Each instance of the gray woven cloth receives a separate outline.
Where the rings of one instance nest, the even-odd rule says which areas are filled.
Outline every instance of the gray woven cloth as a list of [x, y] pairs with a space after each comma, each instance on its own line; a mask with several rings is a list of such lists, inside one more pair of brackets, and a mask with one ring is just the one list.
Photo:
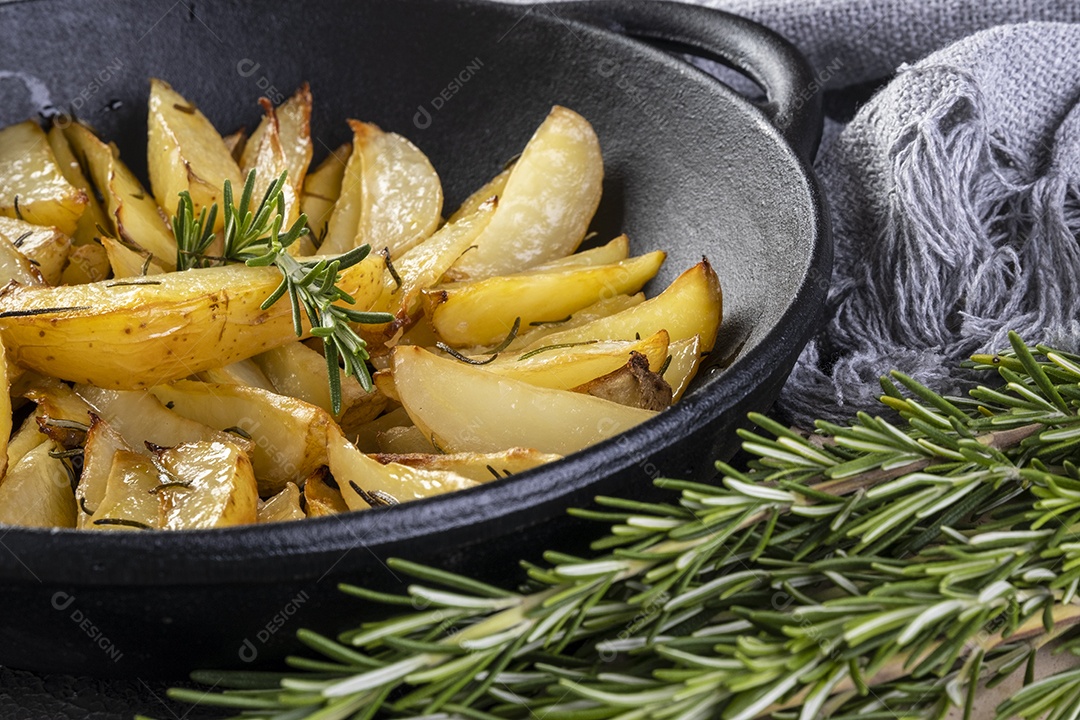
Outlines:
[[802, 425], [818, 415], [836, 420], [857, 410], [879, 411], [877, 377], [894, 367], [941, 391], [960, 392], [969, 382], [956, 363], [971, 353], [1006, 347], [1009, 328], [1030, 341], [1047, 342], [1072, 351], [1080, 345], [1080, 63], [1080, 24], [1034, 22], [983, 30], [906, 67], [838, 133], [826, 137], [816, 167], [825, 188], [834, 227], [836, 266], [829, 304], [831, 319], [824, 333], [807, 348], [785, 388], [781, 405]]

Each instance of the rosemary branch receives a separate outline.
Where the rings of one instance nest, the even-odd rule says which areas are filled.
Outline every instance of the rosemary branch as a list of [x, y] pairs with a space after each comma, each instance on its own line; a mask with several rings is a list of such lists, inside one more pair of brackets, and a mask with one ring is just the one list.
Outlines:
[[974, 358], [971, 367], [996, 370], [1005, 385], [976, 388], [969, 398], [945, 398], [898, 372], [882, 380], [883, 400], [903, 422], [860, 414], [848, 427], [821, 422], [809, 438], [760, 415], [750, 416], [760, 430], [742, 432], [743, 448], [755, 457], [744, 470], [720, 462], [720, 485], [661, 479], [657, 485], [679, 493], [678, 503], [597, 498], [598, 507], [572, 512], [611, 526], [587, 559], [549, 551], [545, 566], [525, 564], [529, 581], [518, 593], [404, 561], [391, 561], [395, 570], [420, 579], [401, 597], [343, 585], [342, 590], [365, 600], [400, 605], [406, 614], [361, 625], [333, 640], [305, 630], [297, 637], [318, 656], [288, 658], [292, 673], [201, 672], [194, 679], [229, 690], [213, 694], [174, 689], [173, 698], [246, 710], [245, 717], [304, 718], [403, 716], [572, 720], [698, 718], [803, 720], [943, 717], [954, 707], [971, 719], [977, 689], [1024, 670], [1026, 687], [998, 708], [997, 718], [1076, 717], [1080, 709], [1080, 670], [1071, 670], [1034, 682], [1034, 654], [1051, 639], [1065, 652], [1080, 653], [1080, 358], [1039, 346], [1031, 349], [1013, 335], [1011, 352]]
[[351, 323], [379, 324], [391, 321], [393, 317], [387, 313], [364, 312], [344, 307], [337, 303], [355, 304], [355, 300], [338, 286], [340, 272], [362, 261], [371, 251], [367, 243], [333, 259], [301, 260], [289, 255], [287, 248], [309, 232], [306, 215], [302, 214], [286, 231], [282, 232], [286, 212], [284, 192], [288, 175], [284, 172], [270, 185], [257, 207], [252, 205], [256, 174], [254, 169], [248, 174], [238, 205], [234, 204], [231, 181], [225, 180], [223, 191], [224, 221], [221, 256], [206, 255], [216, 237], [214, 228], [219, 210], [217, 203], [195, 215], [193, 203], [187, 190], [180, 193], [177, 211], [172, 222], [177, 245], [177, 270], [244, 262], [250, 266], [275, 266], [282, 274], [282, 282], [261, 306], [265, 310], [287, 294], [291, 304], [294, 328], [298, 337], [303, 335], [302, 313], [307, 315], [312, 335], [322, 338], [327, 365], [329, 389], [334, 414], [342, 412], [341, 368], [348, 375], [356, 377], [365, 391], [372, 391], [372, 379], [367, 365], [368, 355], [365, 342], [352, 327]]

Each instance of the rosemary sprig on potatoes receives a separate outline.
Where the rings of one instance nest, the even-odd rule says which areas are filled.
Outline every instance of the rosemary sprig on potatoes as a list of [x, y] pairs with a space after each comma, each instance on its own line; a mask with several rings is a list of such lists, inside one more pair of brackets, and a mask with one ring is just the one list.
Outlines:
[[323, 340], [333, 413], [340, 414], [342, 406], [341, 364], [346, 375], [357, 377], [364, 390], [370, 392], [373, 388], [365, 342], [349, 323], [381, 324], [391, 322], [395, 316], [384, 312], [365, 312], [343, 307], [339, 303], [355, 304], [355, 299], [339, 286], [340, 272], [362, 262], [370, 253], [370, 245], [364, 244], [336, 257], [299, 261], [288, 253], [288, 248], [310, 232], [306, 215], [302, 213], [285, 233], [281, 232], [286, 214], [284, 190], [287, 186], [287, 171], [283, 171], [269, 186], [258, 206], [252, 211], [253, 195], [257, 179], [256, 169], [248, 173], [238, 206], [233, 204], [232, 182], [226, 178], [223, 188], [224, 208], [221, 256], [207, 255], [216, 238], [213, 228], [218, 214], [218, 204], [203, 208], [197, 217], [189, 190], [180, 191], [177, 210], [172, 222], [177, 243], [176, 262], [178, 270], [235, 263], [256, 267], [274, 265], [282, 274], [281, 283], [260, 306], [264, 311], [286, 295], [290, 300], [295, 333], [299, 338], [304, 335], [302, 312], [308, 317], [312, 335]]

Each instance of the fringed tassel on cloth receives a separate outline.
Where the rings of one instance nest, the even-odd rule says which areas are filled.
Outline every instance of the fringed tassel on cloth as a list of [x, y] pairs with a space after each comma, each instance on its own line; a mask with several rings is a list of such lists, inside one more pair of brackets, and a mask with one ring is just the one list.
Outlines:
[[[881, 413], [879, 377], [895, 367], [942, 393], [961, 393], [974, 382], [957, 364], [969, 355], [1007, 347], [1006, 332], [1014, 329], [1030, 342], [1048, 342], [1067, 350], [1080, 349], [1080, 207], [1077, 190], [1080, 179], [1080, 55], [1060, 52], [1061, 42], [1080, 47], [1080, 25], [1031, 24], [982, 32], [898, 74], [820, 154], [818, 167], [832, 210], [837, 257], [826, 328], [803, 353], [782, 394], [781, 407], [795, 424], [807, 426], [817, 417], [839, 422], [858, 411]], [[1056, 72], [1048, 78], [1043, 65], [1051, 60], [1075, 65], [1072, 74]], [[1004, 54], [1001, 44], [1017, 49], [1025, 42], [1051, 46]], [[1017, 64], [1004, 76], [993, 63], [1007, 60]], [[1044, 112], [1038, 122], [1026, 120], [1033, 106]]]

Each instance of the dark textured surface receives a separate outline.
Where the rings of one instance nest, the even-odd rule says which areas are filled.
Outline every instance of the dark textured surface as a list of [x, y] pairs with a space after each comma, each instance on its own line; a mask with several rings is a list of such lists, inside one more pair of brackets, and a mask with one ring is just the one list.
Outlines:
[[[428, 154], [442, 175], [451, 207], [517, 152], [554, 102], [573, 107], [595, 123], [606, 157], [605, 197], [596, 225], [604, 236], [625, 228], [637, 253], [661, 246], [670, 258], [656, 285], [665, 285], [704, 254], [715, 264], [725, 290], [725, 325], [714, 360], [737, 356], [729, 369], [712, 368], [680, 405], [629, 433], [548, 468], [483, 488], [393, 509], [282, 526], [195, 533], [93, 536], [11, 530], [0, 539], [0, 663], [28, 668], [153, 677], [201, 665], [253, 667], [281, 656], [300, 625], [333, 632], [341, 622], [374, 612], [332, 591], [344, 579], [394, 591], [402, 582], [381, 561], [394, 554], [505, 582], [517, 559], [554, 545], [571, 551], [582, 531], [564, 518], [565, 507], [587, 504], [595, 494], [645, 495], [655, 475], [699, 476], [708, 471], [708, 458], [731, 450], [731, 430], [749, 410], [768, 407], [816, 321], [828, 274], [829, 256], [821, 204], [803, 161], [786, 144], [764, 113], [693, 69], [649, 48], [566, 20], [545, 5], [529, 10], [467, 3], [388, 0], [377, 2], [258, 5], [236, 2], [199, 5], [197, 16], [182, 2], [111, 3], [111, 13], [93, 13], [70, 0], [0, 6], [0, 69], [26, 72], [45, 84], [56, 107], [73, 107], [119, 145], [138, 172], [144, 150], [146, 77], [160, 75], [199, 104], [221, 129], [255, 121], [254, 99], [271, 85], [283, 94], [308, 78], [316, 97], [314, 136], [322, 151], [345, 139], [344, 117], [361, 117], [409, 136]], [[665, 39], [691, 45], [724, 35], [721, 17], [673, 7]], [[279, 40], [290, 28], [305, 28], [310, 53], [282, 55]], [[464, 67], [481, 62], [473, 77], [437, 109], [432, 101]], [[0, 109], [2, 123], [24, 118], [23, 98], [14, 97]], [[150, 689], [136, 680], [116, 687], [139, 704]], [[18, 677], [63, 692], [68, 680]], [[412, 122], [422, 106], [430, 111], [430, 125]], [[61, 55], [41, 36], [70, 49]], [[39, 35], [20, 31], [31, 26], [50, 30]]]
[[29, 672], [0, 668], [0, 716], [5, 720], [131, 720], [136, 713], [167, 720], [207, 720], [221, 716], [196, 707], [174, 703], [165, 698], [166, 683], [135, 680], [108, 680], [60, 675], [41, 675]]

